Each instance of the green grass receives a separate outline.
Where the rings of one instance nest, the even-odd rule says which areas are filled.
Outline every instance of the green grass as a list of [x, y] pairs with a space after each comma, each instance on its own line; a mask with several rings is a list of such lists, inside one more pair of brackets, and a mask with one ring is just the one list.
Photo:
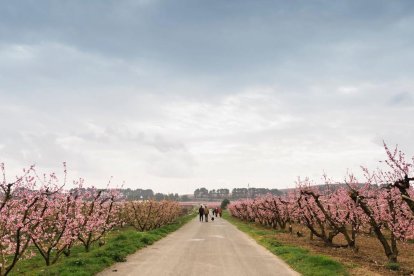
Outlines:
[[106, 238], [106, 244], [101, 247], [95, 245], [89, 252], [85, 252], [83, 247], [79, 246], [74, 247], [69, 257], [62, 256], [56, 264], [46, 267], [43, 258], [36, 256], [27, 260], [21, 260], [12, 271], [11, 275], [37, 275], [48, 276], [57, 275], [61, 276], [70, 275], [78, 275], [80, 276], [93, 275], [116, 262], [121, 262], [126, 261], [127, 255], [131, 254], [140, 249], [147, 246], [164, 237], [176, 230], [193, 218], [195, 214], [180, 217], [176, 222], [148, 232], [137, 232], [135, 229], [127, 228], [110, 232]]
[[400, 265], [397, 263], [390, 262], [388, 263], [384, 266], [391, 270], [396, 271], [400, 269]]
[[305, 276], [349, 275], [344, 266], [340, 263], [327, 256], [314, 254], [303, 248], [294, 246], [285, 245], [277, 240], [277, 233], [281, 233], [279, 231], [263, 227], [253, 223], [247, 223], [230, 216], [228, 212], [223, 213], [224, 218], [236, 226], [240, 230], [246, 233], [274, 254], [278, 256], [291, 266], [295, 270]]

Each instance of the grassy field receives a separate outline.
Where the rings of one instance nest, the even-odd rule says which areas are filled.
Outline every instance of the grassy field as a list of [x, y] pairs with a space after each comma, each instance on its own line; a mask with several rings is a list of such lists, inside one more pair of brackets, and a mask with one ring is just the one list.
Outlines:
[[40, 256], [36, 256], [30, 259], [20, 261], [10, 275], [40, 275], [44, 276], [53, 275], [57, 275], [61, 276], [68, 275], [80, 275], [84, 276], [89, 275], [93, 275], [116, 262], [121, 262], [125, 261], [127, 256], [144, 247], [153, 243], [179, 228], [193, 218], [196, 214], [192, 214], [181, 217], [174, 223], [162, 227], [158, 229], [146, 232], [137, 232], [135, 229], [127, 228], [110, 232], [106, 238], [106, 244], [100, 247], [96, 246], [91, 248], [90, 252], [85, 252], [82, 246], [78, 246], [74, 247], [70, 256], [68, 257], [63, 256], [56, 264], [46, 267], [44, 261]]
[[235, 218], [231, 217], [228, 212], [225, 212], [223, 217], [236, 226], [240, 230], [246, 233], [274, 254], [278, 256], [291, 266], [295, 270], [305, 276], [317, 276], [340, 275], [349, 275], [345, 267], [340, 263], [327, 256], [312, 253], [308, 250], [300, 247], [285, 245], [278, 241], [276, 234], [279, 233], [275, 230], [262, 227], [253, 223], [247, 223]]

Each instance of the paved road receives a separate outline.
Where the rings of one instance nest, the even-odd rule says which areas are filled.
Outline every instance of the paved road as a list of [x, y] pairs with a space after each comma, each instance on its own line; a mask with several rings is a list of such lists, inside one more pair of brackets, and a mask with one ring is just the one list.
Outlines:
[[118, 263], [98, 275], [175, 275], [197, 275], [229, 275], [233, 276], [246, 275], [300, 275], [289, 268], [286, 264], [235, 227], [223, 219], [218, 218], [214, 222], [202, 223], [196, 218], [178, 230], [152, 245], [128, 257], [126, 263]]

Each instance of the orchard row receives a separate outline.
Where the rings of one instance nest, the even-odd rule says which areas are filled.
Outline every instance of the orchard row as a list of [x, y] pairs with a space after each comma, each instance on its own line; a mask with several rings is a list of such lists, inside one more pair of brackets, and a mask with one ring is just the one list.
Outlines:
[[118, 190], [114, 189], [99, 190], [93, 187], [85, 188], [83, 179], [73, 183], [78, 188], [68, 191], [64, 190], [66, 179], [66, 168], [64, 180], [61, 184], [55, 174], [45, 175], [39, 177], [34, 167], [24, 171], [23, 174], [10, 183], [6, 181], [4, 165], [0, 164], [3, 177], [0, 187], [0, 276], [9, 274], [20, 259], [31, 257], [38, 253], [44, 258], [46, 266], [57, 262], [62, 255], [70, 255], [71, 249], [74, 245], [83, 245], [85, 251], [89, 251], [92, 245], [96, 243], [100, 245], [104, 243], [104, 237], [107, 232], [116, 227], [133, 226], [139, 231], [145, 231], [155, 229], [171, 222], [181, 215], [181, 209], [177, 202], [164, 201], [160, 202], [151, 201], [137, 202], [129, 202], [123, 201]]
[[[317, 237], [328, 246], [337, 247], [347, 247], [356, 250], [358, 236], [362, 233], [369, 233], [374, 235], [383, 247], [385, 254], [390, 262], [397, 262], [398, 252], [397, 241], [406, 241], [414, 238], [414, 191], [410, 182], [414, 180], [413, 174], [414, 166], [414, 157], [408, 160], [403, 153], [396, 148], [393, 152], [384, 144], [387, 155], [385, 162], [386, 168], [373, 171], [362, 167], [364, 179], [359, 180], [354, 175], [349, 173], [342, 185], [334, 182], [324, 175], [325, 186], [314, 187], [309, 179], [298, 180], [296, 189], [286, 195], [280, 196], [269, 195], [253, 199], [240, 200], [230, 204], [229, 209], [232, 215], [246, 221], [256, 222], [266, 226], [284, 229], [293, 233], [293, 225], [300, 224], [309, 229], [312, 237]], [[341, 235], [345, 243], [339, 244], [334, 242], [334, 237]]]

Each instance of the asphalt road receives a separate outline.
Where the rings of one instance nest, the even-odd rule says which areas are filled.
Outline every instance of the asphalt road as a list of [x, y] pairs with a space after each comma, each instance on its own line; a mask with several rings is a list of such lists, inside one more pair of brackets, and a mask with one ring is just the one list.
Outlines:
[[243, 275], [299, 275], [278, 258], [228, 222], [223, 219], [217, 218], [214, 222], [202, 223], [196, 218], [188, 223], [178, 230], [152, 245], [147, 247], [128, 257], [127, 262], [118, 263], [103, 271], [99, 275], [179, 275], [230, 275], [234, 276]]

